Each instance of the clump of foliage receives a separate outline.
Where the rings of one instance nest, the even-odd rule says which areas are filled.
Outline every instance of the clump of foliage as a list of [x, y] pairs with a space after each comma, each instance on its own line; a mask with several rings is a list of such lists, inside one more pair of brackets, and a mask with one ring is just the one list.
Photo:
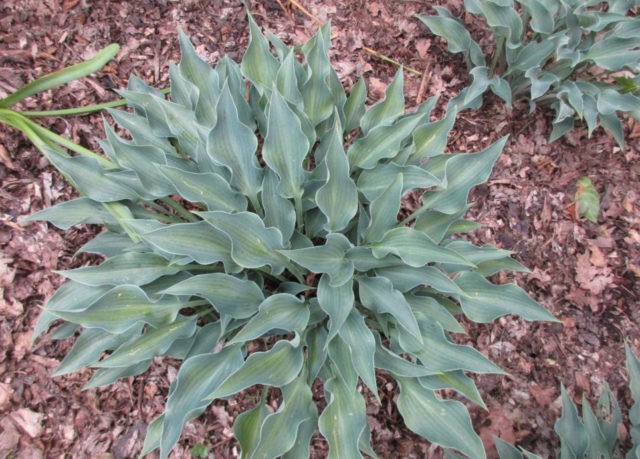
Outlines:
[[[135, 77], [121, 94], [134, 111], [111, 110], [111, 117], [131, 135], [127, 141], [105, 122], [104, 163], [87, 156], [68, 157], [45, 147], [47, 156], [83, 196], [37, 213], [31, 220], [48, 220], [62, 229], [81, 223], [103, 224], [106, 230], [79, 250], [106, 256], [102, 265], [62, 271], [67, 280], [48, 302], [37, 325], [37, 335], [56, 323], [55, 339], [79, 333], [74, 346], [55, 373], [59, 376], [88, 366], [97, 369], [86, 387], [95, 387], [145, 372], [156, 355], [182, 360], [177, 377], [171, 385], [165, 410], [149, 427], [144, 452], [159, 448], [162, 458], [168, 455], [186, 422], [202, 413], [213, 400], [228, 398], [251, 386], [262, 385], [263, 395], [254, 408], [238, 416], [233, 427], [244, 457], [309, 457], [310, 439], [317, 429], [327, 440], [331, 458], [374, 456], [366, 412], [366, 392], [378, 399], [377, 372], [383, 372], [398, 383], [397, 406], [408, 427], [431, 441], [476, 459], [486, 456], [463, 403], [440, 398], [437, 391], [450, 387], [472, 402], [484, 406], [475, 384], [464, 372], [501, 373], [501, 369], [471, 347], [455, 344], [449, 334], [465, 332], [455, 316], [486, 323], [511, 312], [529, 320], [555, 320], [515, 284], [494, 285], [485, 278], [503, 269], [526, 270], [506, 251], [490, 246], [479, 247], [453, 235], [476, 227], [463, 218], [470, 188], [486, 181], [506, 139], [474, 154], [443, 154], [456, 111], [439, 120], [429, 121], [435, 99], [428, 100], [411, 113], [405, 113], [402, 70], [397, 73], [382, 101], [367, 109], [365, 83], [361, 79], [347, 95], [328, 57], [330, 31], [327, 25], [297, 51], [286, 46], [274, 35], [265, 36], [250, 18], [251, 39], [240, 66], [226, 56], [213, 68], [198, 57], [186, 36], [180, 34], [181, 62], [170, 67], [170, 99]], [[422, 205], [400, 220], [403, 194], [422, 189]], [[312, 387], [319, 381], [327, 404], [321, 412], [313, 399]], [[265, 404], [268, 397], [278, 399], [279, 407], [272, 413]]]
[[481, 16], [491, 29], [495, 40], [495, 47], [489, 65], [479, 45], [472, 37], [462, 21], [455, 17], [445, 7], [436, 7], [437, 16], [421, 15], [417, 16], [433, 33], [446, 39], [451, 53], [462, 53], [473, 81], [456, 102], [464, 107], [478, 107], [482, 102], [482, 94], [489, 90], [510, 104], [516, 99], [528, 99], [532, 110], [539, 104], [549, 105], [556, 111], [550, 140], [556, 140], [574, 127], [574, 118], [586, 121], [589, 136], [599, 124], [612, 135], [620, 146], [624, 146], [624, 131], [617, 113], [624, 112], [640, 120], [640, 99], [637, 95], [640, 67], [640, 19], [631, 11], [640, 4], [637, 0], [518, 0], [519, 10], [513, 0], [464, 0], [464, 6], [468, 12]]
[[[561, 386], [562, 414], [555, 424], [555, 430], [559, 437], [561, 445], [557, 457], [561, 459], [603, 458], [623, 457], [618, 442], [618, 433], [622, 420], [620, 407], [609, 387], [605, 385], [601, 393], [595, 413], [584, 395], [582, 401], [582, 421], [575, 404], [565, 388]], [[626, 360], [626, 365], [629, 375], [629, 387], [633, 398], [635, 402], [629, 412], [629, 420], [631, 425], [630, 434], [633, 445], [626, 455], [626, 459], [635, 459], [640, 457], [640, 362], [629, 346], [625, 344]], [[540, 456], [495, 438], [496, 446], [501, 459], [541, 459]]]

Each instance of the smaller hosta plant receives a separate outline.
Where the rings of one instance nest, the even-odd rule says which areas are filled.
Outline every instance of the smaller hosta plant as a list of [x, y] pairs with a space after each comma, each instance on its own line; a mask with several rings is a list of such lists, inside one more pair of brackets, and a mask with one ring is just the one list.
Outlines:
[[589, 135], [599, 124], [612, 135], [620, 146], [624, 146], [624, 131], [617, 114], [622, 111], [640, 119], [640, 99], [637, 95], [640, 69], [640, 18], [636, 16], [638, 0], [585, 1], [581, 0], [518, 0], [517, 4], [512, 0], [464, 0], [465, 10], [483, 18], [494, 35], [495, 45], [489, 62], [462, 22], [443, 7], [436, 7], [437, 16], [418, 15], [419, 19], [435, 34], [446, 39], [451, 53], [462, 53], [473, 81], [454, 103], [464, 107], [478, 107], [482, 101], [482, 94], [489, 90], [510, 104], [512, 100], [528, 99], [532, 110], [539, 104], [550, 105], [555, 111], [551, 141], [556, 140], [574, 127], [574, 119], [585, 120]]
[[[582, 399], [582, 420], [578, 414], [578, 409], [563, 385], [561, 389], [562, 415], [555, 423], [555, 431], [560, 438], [560, 448], [557, 454], [558, 459], [607, 458], [619, 458], [623, 457], [618, 440], [618, 433], [622, 423], [622, 415], [618, 402], [609, 388], [606, 384], [601, 393], [595, 411], [591, 406], [584, 395]], [[634, 403], [629, 412], [631, 447], [624, 457], [631, 459], [637, 459], [640, 455], [640, 362], [627, 343], [625, 346], [626, 364], [629, 376], [629, 387]], [[495, 438], [495, 443], [501, 459], [541, 459], [540, 456]]]
[[[225, 57], [213, 68], [197, 57], [189, 40], [181, 34], [182, 61], [170, 68], [171, 99], [135, 78], [122, 94], [134, 111], [111, 111], [114, 120], [130, 133], [130, 141], [120, 137], [107, 123], [102, 147], [108, 158], [106, 167], [93, 158], [46, 153], [83, 195], [33, 216], [64, 228], [80, 223], [102, 224], [107, 229], [80, 250], [105, 255], [103, 264], [60, 272], [69, 279], [48, 302], [37, 326], [38, 334], [61, 319], [53, 335], [58, 339], [79, 333], [74, 346], [55, 373], [61, 375], [89, 366], [96, 369], [88, 388], [145, 372], [155, 356], [168, 356], [182, 361], [162, 415], [149, 426], [144, 453], [159, 448], [162, 457], [167, 457], [186, 422], [202, 413], [213, 400], [228, 398], [254, 385], [263, 386], [263, 395], [253, 408], [237, 416], [233, 429], [245, 458], [309, 457], [310, 439], [317, 430], [327, 439], [330, 458], [373, 456], [365, 403], [379, 398], [377, 371], [397, 381], [397, 406], [409, 428], [433, 442], [477, 459], [486, 456], [463, 402], [440, 398], [438, 391], [450, 387], [475, 404], [484, 405], [473, 382], [464, 372], [501, 373], [500, 369], [472, 347], [455, 344], [449, 334], [465, 332], [455, 316], [465, 315], [475, 322], [488, 322], [511, 312], [530, 320], [555, 320], [516, 285], [495, 285], [484, 278], [502, 269], [523, 270], [508, 251], [473, 244], [452, 235], [474, 227], [463, 218], [470, 188], [486, 181], [506, 139], [476, 154], [442, 154], [456, 111], [437, 121], [429, 121], [434, 99], [405, 114], [402, 71], [398, 72], [382, 101], [367, 109], [365, 84], [361, 79], [347, 95], [328, 59], [330, 28], [324, 27], [296, 52], [272, 35], [267, 39], [251, 19], [251, 40], [240, 66]], [[424, 189], [421, 206], [399, 221], [404, 193]], [[323, 410], [316, 405], [312, 388], [317, 382], [324, 392]], [[268, 408], [267, 399], [279, 404], [274, 412]]]

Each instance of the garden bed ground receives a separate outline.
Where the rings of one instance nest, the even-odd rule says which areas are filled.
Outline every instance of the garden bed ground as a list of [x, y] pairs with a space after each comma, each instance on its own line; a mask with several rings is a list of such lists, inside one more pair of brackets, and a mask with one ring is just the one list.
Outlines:
[[[551, 113], [540, 109], [530, 115], [527, 105], [509, 107], [487, 96], [483, 110], [462, 113], [448, 142], [450, 151], [479, 151], [506, 134], [510, 138], [488, 184], [475, 189], [470, 215], [485, 226], [469, 236], [477, 243], [490, 243], [516, 252], [516, 258], [532, 270], [532, 274], [497, 276], [496, 281], [515, 281], [562, 320], [559, 324], [532, 324], [510, 317], [485, 325], [467, 324], [468, 336], [458, 337], [461, 342], [472, 344], [507, 370], [508, 376], [481, 376], [476, 379], [489, 410], [471, 409], [475, 426], [487, 443], [494, 434], [550, 458], [558, 444], [552, 426], [560, 412], [559, 387], [563, 383], [579, 404], [584, 393], [592, 402], [608, 382], [625, 413], [630, 404], [622, 345], [626, 339], [637, 352], [640, 347], [640, 139], [640, 125], [626, 119], [627, 148], [622, 152], [600, 129], [588, 140], [582, 127], [552, 145], [547, 142]], [[31, 346], [31, 332], [42, 305], [63, 280], [52, 271], [95, 262], [86, 256], [74, 257], [75, 250], [95, 234], [96, 228], [79, 228], [64, 232], [42, 223], [21, 225], [20, 218], [73, 196], [73, 190], [21, 135], [0, 125], [0, 457], [130, 458], [139, 453], [148, 423], [159, 414], [177, 367], [171, 362], [156, 362], [147, 373], [100, 389], [81, 391], [90, 371], [57, 378], [50, 376], [73, 342], [44, 339]], [[41, 74], [75, 63], [113, 41], [123, 46], [118, 58], [97, 75], [26, 102], [26, 108], [49, 109], [85, 105], [117, 98], [111, 89], [124, 87], [131, 72], [160, 87], [166, 87], [168, 63], [178, 61], [177, 29], [181, 27], [192, 38], [200, 55], [213, 62], [227, 52], [238, 61], [246, 47], [248, 30], [243, 2], [212, 0], [152, 0], [91, 2], [86, 0], [0, 0], [0, 96]], [[291, 45], [304, 42], [316, 31], [318, 22], [333, 21], [332, 60], [346, 86], [365, 74], [373, 102], [381, 98], [397, 67], [369, 54], [367, 47], [418, 70], [422, 75], [405, 72], [408, 105], [433, 95], [440, 95], [439, 109], [465, 85], [465, 67], [411, 15], [429, 12], [431, 2], [378, 0], [301, 0], [308, 14], [295, 7], [292, 0], [259, 0], [248, 4], [257, 21]], [[188, 457], [194, 443], [208, 445], [211, 457], [233, 457], [238, 451], [231, 430], [234, 417], [255, 402], [258, 392], [249, 391], [227, 403], [218, 403], [187, 426], [173, 457]], [[405, 429], [393, 403], [395, 386], [380, 377], [382, 404], [371, 402], [369, 412], [374, 448], [381, 458], [412, 457], [441, 457], [441, 452]], [[602, 213], [597, 224], [575, 218], [571, 204], [577, 178], [588, 175], [602, 196]], [[102, 136], [101, 115], [44, 121], [56, 131], [96, 150], [96, 140]], [[326, 446], [319, 435], [313, 442], [313, 457], [326, 457]], [[439, 1], [460, 13], [461, 0]], [[623, 444], [629, 442], [625, 429], [619, 432]]]

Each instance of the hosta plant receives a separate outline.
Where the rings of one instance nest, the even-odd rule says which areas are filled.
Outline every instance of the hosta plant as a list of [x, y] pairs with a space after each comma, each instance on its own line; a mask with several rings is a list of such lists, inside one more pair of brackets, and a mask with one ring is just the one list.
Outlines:
[[[379, 400], [378, 376], [384, 375], [397, 384], [397, 406], [408, 427], [433, 442], [473, 458], [485, 457], [480, 437], [474, 432], [464, 403], [439, 397], [440, 389], [452, 388], [474, 403], [484, 406], [473, 380], [464, 372], [501, 373], [500, 369], [472, 347], [455, 344], [450, 335], [465, 332], [456, 317], [462, 315], [478, 323], [513, 313], [530, 320], [555, 320], [517, 285], [495, 285], [484, 278], [504, 269], [523, 270], [507, 250], [475, 245], [452, 235], [475, 227], [463, 218], [470, 188], [486, 181], [506, 139], [476, 154], [442, 154], [456, 113], [430, 122], [434, 99], [405, 114], [402, 71], [398, 72], [381, 102], [366, 108], [366, 85], [361, 79], [347, 95], [328, 59], [330, 30], [324, 26], [310, 41], [294, 51], [272, 34], [266, 38], [252, 19], [250, 43], [240, 65], [225, 57], [213, 69], [198, 57], [186, 36], [180, 35], [181, 61], [170, 68], [170, 100], [135, 77], [121, 93], [134, 111], [113, 110], [110, 115], [129, 136], [123, 139], [108, 123], [102, 147], [109, 161], [105, 166], [93, 158], [46, 152], [50, 160], [76, 187], [83, 196], [34, 215], [64, 229], [83, 222], [102, 225], [107, 229], [80, 250], [107, 257], [101, 265], [61, 271], [68, 280], [48, 302], [36, 328], [39, 334], [56, 322], [55, 338], [80, 335], [56, 372], [58, 376], [88, 366], [96, 369], [88, 388], [146, 372], [155, 356], [166, 356], [183, 361], [171, 386], [164, 412], [149, 427], [143, 452], [159, 448], [162, 458], [168, 455], [186, 422], [202, 413], [214, 400], [225, 399], [258, 384], [264, 392], [253, 408], [236, 417], [234, 431], [244, 458], [309, 457], [311, 436], [318, 430], [327, 439], [330, 458], [373, 456], [365, 404]], [[422, 189], [421, 206], [410, 213], [402, 207], [403, 194]], [[325, 399], [318, 407], [315, 395]]]
[[[629, 376], [629, 386], [632, 397], [635, 402], [629, 411], [631, 447], [624, 457], [617, 439], [622, 423], [622, 415], [618, 402], [608, 386], [604, 387], [599, 398], [596, 410], [592, 408], [584, 395], [582, 399], [582, 419], [580, 419], [576, 405], [564, 387], [561, 388], [562, 414], [555, 424], [555, 430], [560, 438], [560, 448], [556, 456], [560, 459], [600, 458], [604, 459], [625, 457], [629, 459], [637, 459], [640, 455], [640, 362], [629, 346], [625, 344], [626, 364]], [[496, 438], [495, 442], [500, 459], [542, 459], [538, 455], [512, 445]]]
[[467, 107], [478, 107], [482, 100], [482, 94], [489, 90], [510, 104], [512, 100], [528, 99], [532, 110], [539, 104], [550, 105], [555, 112], [550, 140], [556, 140], [574, 127], [574, 118], [585, 120], [589, 135], [599, 124], [612, 135], [620, 146], [624, 146], [624, 131], [617, 114], [622, 111], [640, 119], [640, 98], [636, 95], [640, 70], [640, 20], [637, 16], [638, 0], [516, 0], [464, 0], [465, 11], [481, 16], [490, 28], [495, 40], [489, 62], [463, 23], [444, 7], [436, 7], [437, 16], [421, 15], [417, 16], [433, 33], [446, 39], [451, 53], [462, 53], [473, 81], [454, 103]]

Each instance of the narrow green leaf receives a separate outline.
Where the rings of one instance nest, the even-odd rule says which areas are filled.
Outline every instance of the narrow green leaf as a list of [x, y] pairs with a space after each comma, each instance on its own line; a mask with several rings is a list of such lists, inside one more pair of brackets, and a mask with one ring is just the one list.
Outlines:
[[416, 268], [409, 266], [395, 266], [384, 268], [376, 269], [376, 274], [382, 277], [389, 279], [392, 283], [394, 288], [404, 293], [409, 291], [419, 286], [429, 286], [441, 292], [456, 295], [463, 295], [465, 294], [448, 276], [438, 269], [430, 266]]
[[265, 401], [267, 391], [265, 387], [260, 400], [255, 407], [238, 415], [233, 424], [234, 435], [241, 447], [241, 459], [249, 458], [256, 449], [256, 447], [260, 441], [261, 428], [265, 420], [271, 413], [267, 407]]
[[394, 158], [400, 154], [402, 143], [413, 133], [416, 126], [424, 120], [424, 115], [421, 113], [403, 117], [393, 124], [383, 124], [374, 127], [363, 136], [358, 138], [349, 148], [347, 153], [351, 167], [357, 167], [363, 169], [371, 169], [375, 168], [379, 161], [385, 159]]
[[322, 29], [320, 29], [314, 37], [303, 48], [309, 71], [308, 79], [304, 84], [302, 88], [302, 94], [304, 101], [305, 113], [308, 115], [313, 126], [316, 126], [331, 116], [334, 110], [334, 101], [329, 87], [326, 83], [331, 67], [324, 42]]
[[373, 334], [365, 323], [363, 315], [353, 308], [339, 330], [339, 335], [348, 346], [350, 350], [351, 362], [357, 374], [372, 392], [375, 397], [379, 400], [379, 396], [376, 383], [374, 358], [376, 345]]
[[165, 354], [175, 340], [187, 338], [193, 335], [196, 330], [196, 318], [186, 318], [156, 329], [149, 329], [141, 336], [134, 340], [131, 340], [121, 345], [108, 357], [93, 365], [95, 368], [106, 368], [125, 367], [151, 359], [156, 356]]
[[54, 314], [65, 320], [80, 324], [86, 328], [99, 328], [114, 334], [123, 332], [134, 324], [142, 322], [158, 327], [173, 321], [176, 317], [178, 312], [183, 306], [183, 302], [178, 298], [166, 296], [154, 301], [140, 288], [132, 285], [124, 285], [115, 287], [91, 304], [86, 305], [86, 309], [79, 311], [49, 310]]
[[338, 332], [346, 320], [355, 305], [354, 303], [355, 299], [353, 291], [353, 280], [351, 279], [345, 283], [338, 287], [331, 287], [329, 281], [328, 275], [323, 274], [319, 280], [317, 295], [319, 307], [330, 317], [328, 334], [326, 338], [325, 347], [333, 338]]
[[279, 67], [279, 63], [271, 53], [268, 42], [255, 22], [252, 16], [248, 13], [248, 19], [250, 27], [250, 38], [248, 47], [242, 59], [241, 68], [244, 75], [263, 92], [270, 91]]
[[274, 170], [266, 169], [264, 175], [262, 187], [261, 199], [265, 214], [264, 222], [267, 227], [272, 227], [277, 228], [282, 232], [283, 241], [289, 241], [293, 234], [296, 224], [296, 215], [294, 206], [291, 201], [281, 196], [278, 190], [280, 187], [280, 181]]
[[218, 388], [223, 381], [240, 368], [243, 362], [242, 355], [239, 346], [227, 346], [215, 354], [203, 354], [194, 356], [184, 361], [179, 369], [176, 379], [171, 385], [162, 423], [160, 458], [166, 458], [177, 441], [186, 422], [202, 413], [211, 402], [204, 399], [207, 394]]
[[357, 185], [358, 191], [364, 195], [370, 201], [372, 201], [382, 194], [389, 185], [388, 184], [392, 183], [397, 175], [402, 174], [403, 179], [402, 184], [402, 194], [414, 189], [423, 189], [443, 185], [435, 176], [421, 168], [413, 165], [401, 166], [393, 163], [380, 164], [373, 169], [362, 171], [358, 179]]
[[[197, 119], [204, 125], [213, 127], [218, 119], [216, 112], [215, 105], [220, 93], [219, 89], [220, 85], [218, 75], [208, 64], [197, 55], [193, 46], [182, 30], [179, 30], [179, 38], [181, 58], [179, 65], [180, 71], [183, 76], [197, 87], [199, 92], [195, 110]], [[172, 95], [173, 93], [173, 84], [172, 86]]]
[[185, 223], [168, 225], [141, 235], [143, 240], [164, 252], [176, 255], [186, 256], [201, 264], [211, 264], [222, 262], [230, 270], [234, 265], [231, 255], [231, 242], [225, 233], [205, 221], [193, 223]]
[[360, 120], [360, 126], [362, 131], [362, 135], [365, 136], [374, 128], [380, 126], [387, 126], [393, 123], [396, 119], [404, 114], [405, 107], [404, 90], [404, 79], [403, 70], [401, 67], [396, 73], [392, 82], [385, 90], [385, 98], [366, 111]]
[[[287, 198], [301, 198], [303, 190], [303, 185], [306, 173], [303, 167], [303, 161], [307, 155], [310, 146], [307, 137], [302, 129], [301, 121], [277, 90], [273, 90], [271, 95], [268, 116], [268, 126], [262, 152], [263, 157], [268, 166], [277, 173], [282, 181], [280, 185], [280, 193]], [[281, 135], [284, 131], [288, 135]]]
[[488, 410], [473, 379], [465, 374], [463, 370], [457, 370], [426, 376], [420, 378], [420, 383], [425, 387], [432, 390], [453, 389], [468, 399], [482, 408]]
[[218, 273], [196, 275], [177, 283], [167, 289], [163, 292], [171, 295], [194, 296], [200, 296], [208, 300], [221, 315], [241, 319], [250, 317], [257, 312], [260, 305], [264, 300], [264, 296], [260, 287], [254, 282], [237, 278], [228, 274]]
[[320, 416], [318, 422], [320, 431], [329, 444], [328, 459], [356, 459], [362, 457], [358, 447], [359, 439], [367, 424], [365, 401], [355, 388], [349, 387], [340, 377], [334, 377], [324, 382], [325, 393], [327, 394], [328, 404]]
[[307, 325], [309, 318], [309, 305], [302, 300], [290, 294], [284, 293], [278, 293], [267, 298], [260, 304], [258, 312], [251, 318], [229, 342], [231, 344], [244, 342], [256, 339], [273, 330], [278, 331], [282, 334], [291, 332], [302, 333]]
[[326, 183], [318, 189], [315, 196], [317, 205], [327, 218], [326, 230], [330, 232], [336, 232], [344, 229], [355, 215], [358, 208], [358, 191], [356, 185], [349, 175], [349, 163], [342, 145], [342, 131], [337, 116], [334, 116], [334, 123], [327, 141], [328, 144], [323, 162], [318, 167], [326, 168]]
[[266, 228], [264, 222], [258, 215], [248, 212], [242, 212], [233, 214], [220, 211], [213, 212], [196, 212], [205, 220], [228, 237], [231, 242], [231, 256], [236, 263], [245, 268], [257, 268], [267, 265], [271, 266], [274, 272], [282, 272], [283, 257], [276, 251], [283, 248], [282, 234], [275, 228]]
[[258, 144], [257, 139], [252, 129], [241, 122], [239, 118], [238, 111], [228, 85], [226, 81], [216, 107], [218, 121], [216, 125], [209, 133], [207, 141], [207, 152], [212, 159], [227, 168], [231, 174], [231, 185], [250, 198], [251, 202], [256, 202], [262, 181], [263, 173], [257, 162], [255, 154]]
[[140, 375], [148, 370], [152, 362], [151, 360], [147, 360], [134, 365], [126, 366], [128, 367], [105, 368], [97, 369], [89, 381], [82, 388], [82, 390], [87, 390], [93, 388], [109, 385], [122, 378], [133, 377]]
[[344, 131], [349, 132], [359, 127], [361, 118], [365, 113], [365, 107], [367, 92], [366, 85], [364, 79], [362, 76], [352, 88], [344, 108], [346, 120], [344, 126]]
[[283, 340], [278, 341], [269, 351], [253, 353], [247, 358], [242, 366], [225, 380], [218, 388], [207, 395], [205, 399], [224, 398], [256, 384], [281, 387], [291, 383], [300, 373], [304, 359], [299, 337], [291, 341]]
[[414, 313], [419, 321], [425, 318], [438, 322], [445, 330], [457, 333], [466, 333], [465, 329], [460, 325], [452, 313], [444, 306], [433, 297], [413, 293], [415, 294], [405, 295], [406, 300], [409, 302]]
[[376, 199], [372, 201], [369, 208], [371, 218], [368, 229], [363, 236], [365, 241], [373, 242], [381, 240], [388, 231], [396, 226], [397, 222], [397, 215], [400, 209], [403, 184], [403, 174], [397, 174], [387, 187]]
[[449, 214], [453, 214], [465, 209], [468, 195], [471, 188], [487, 181], [493, 166], [508, 139], [504, 137], [480, 153], [451, 155], [446, 162], [445, 169], [446, 189], [426, 192], [423, 196], [423, 207]]
[[42, 210], [30, 215], [22, 220], [24, 222], [41, 221], [40, 220], [48, 221], [60, 229], [66, 230], [76, 225], [83, 224], [97, 224], [107, 226], [115, 226], [117, 223], [112, 214], [100, 203], [88, 198], [77, 198], [72, 200], [59, 203], [51, 207]]
[[131, 252], [121, 254], [108, 259], [100, 265], [69, 270], [58, 271], [60, 274], [79, 283], [91, 286], [128, 284], [141, 286], [149, 283], [162, 276], [176, 274], [180, 269], [170, 265], [164, 257], [150, 253], [143, 253]]
[[398, 378], [400, 390], [397, 405], [406, 425], [413, 431], [434, 443], [458, 450], [470, 458], [477, 459], [482, 459], [486, 458], [483, 445], [478, 435], [474, 432], [468, 412], [462, 403], [455, 401], [438, 399], [432, 390], [424, 388], [417, 379]]
[[577, 187], [575, 195], [575, 199], [577, 207], [577, 211], [579, 215], [594, 223], [597, 223], [600, 211], [600, 195], [593, 185], [592, 181], [587, 177], [582, 177], [575, 182]]
[[305, 436], [304, 441], [307, 450], [311, 436], [304, 434], [303, 424], [310, 422], [314, 423], [317, 418], [317, 409], [314, 403], [311, 390], [302, 374], [293, 381], [282, 388], [282, 403], [276, 412], [268, 415], [261, 424], [260, 433], [260, 440], [252, 451], [247, 451], [246, 456], [252, 459], [270, 459], [282, 456], [296, 446], [300, 436]]
[[99, 360], [103, 353], [114, 349], [127, 340], [136, 334], [140, 333], [140, 327], [133, 327], [122, 334], [112, 334], [100, 329], [94, 328], [84, 330], [76, 340], [72, 348], [67, 354], [53, 374], [53, 376], [59, 376], [71, 373], [79, 370]]
[[525, 320], [558, 321], [548, 311], [528, 296], [526, 292], [515, 284], [495, 285], [486, 280], [482, 275], [472, 272], [462, 272], [454, 280], [467, 295], [459, 299], [465, 315], [475, 322], [486, 323], [490, 322], [501, 316], [508, 314], [518, 314]]
[[589, 443], [589, 438], [582, 421], [580, 421], [576, 407], [563, 385], [561, 387], [562, 409], [562, 416], [555, 422], [554, 429], [559, 436], [561, 441], [561, 449], [560, 453], [562, 457], [569, 457], [582, 458], [588, 449]]
[[394, 289], [392, 284], [388, 279], [381, 277], [367, 277], [363, 276], [357, 278], [360, 300], [364, 307], [378, 314], [387, 313], [394, 317], [402, 327], [414, 337], [417, 341], [421, 342], [422, 338], [418, 324], [409, 304], [404, 297], [399, 291]]
[[441, 247], [433, 242], [426, 234], [409, 227], [399, 227], [386, 232], [381, 240], [371, 245], [375, 257], [382, 258], [391, 253], [398, 256], [408, 265], [414, 267], [422, 267], [429, 263], [443, 263], [460, 264], [468, 266], [473, 266], [473, 264], [453, 250]]

